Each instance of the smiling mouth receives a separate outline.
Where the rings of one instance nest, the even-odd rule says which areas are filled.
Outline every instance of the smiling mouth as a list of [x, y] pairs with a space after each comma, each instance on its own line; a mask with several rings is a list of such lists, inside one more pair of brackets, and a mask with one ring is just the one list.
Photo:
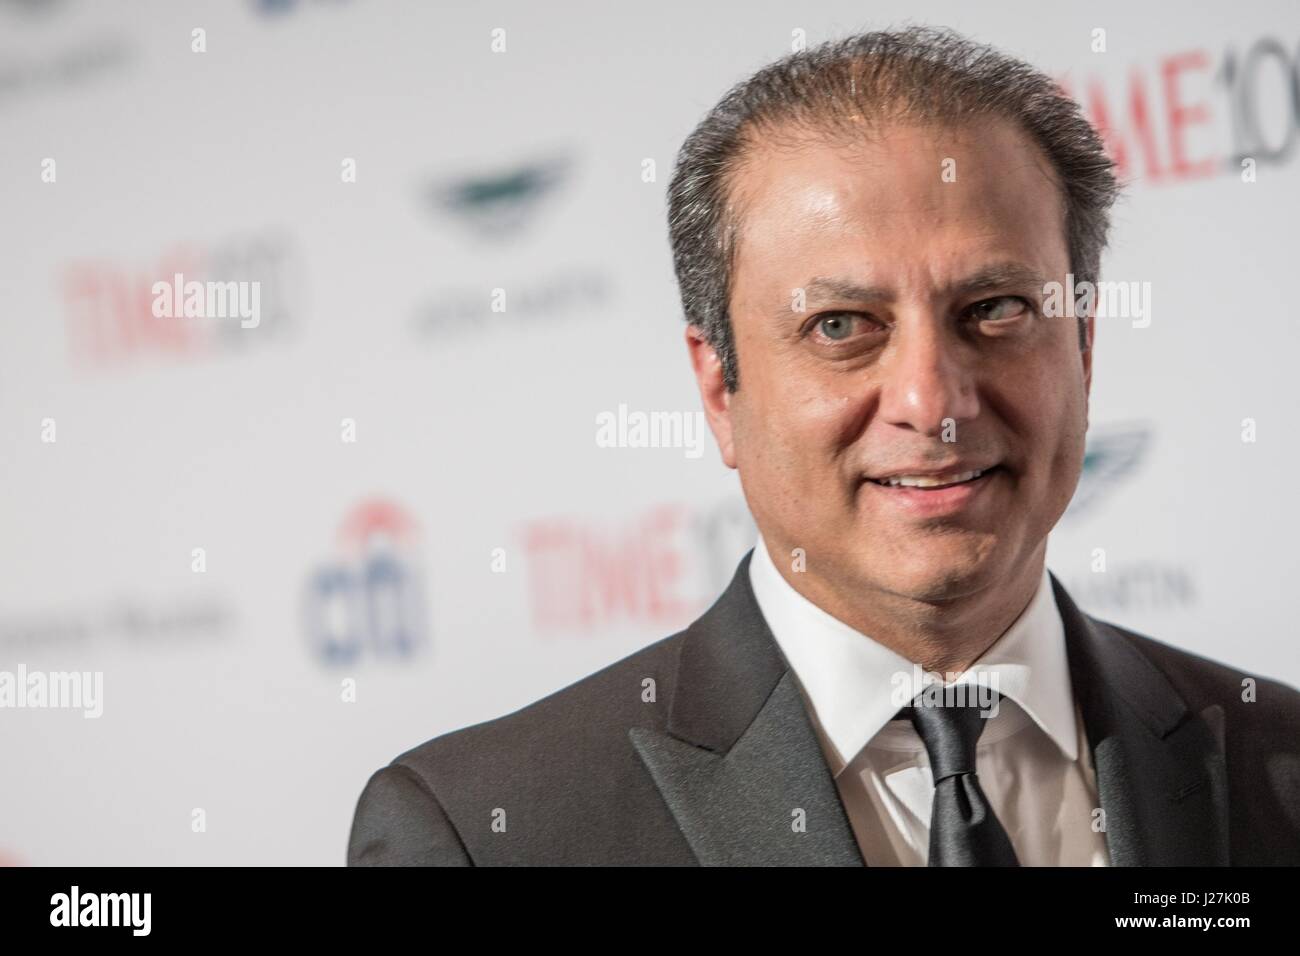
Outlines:
[[886, 488], [904, 488], [921, 491], [939, 490], [977, 481], [984, 477], [999, 471], [1003, 467], [999, 464], [986, 469], [969, 471], [955, 475], [931, 477], [921, 476], [906, 476], [884, 479], [866, 479], [873, 483]]

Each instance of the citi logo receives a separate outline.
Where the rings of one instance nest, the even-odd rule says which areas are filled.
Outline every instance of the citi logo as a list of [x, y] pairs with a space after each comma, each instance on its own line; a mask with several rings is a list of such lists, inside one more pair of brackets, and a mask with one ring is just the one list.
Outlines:
[[403, 660], [416, 655], [425, 646], [427, 613], [422, 572], [417, 555], [415, 522], [405, 509], [390, 501], [378, 498], [362, 502], [347, 515], [338, 533], [339, 550], [335, 558], [319, 566], [309, 579], [303, 606], [304, 627], [315, 656], [325, 665], [351, 665], [367, 657]]
[[131, 927], [134, 936], [148, 936], [151, 928], [151, 893], [96, 893], [81, 894], [77, 885], [72, 885], [70, 893], [59, 893], [52, 896], [50, 922], [54, 927]]

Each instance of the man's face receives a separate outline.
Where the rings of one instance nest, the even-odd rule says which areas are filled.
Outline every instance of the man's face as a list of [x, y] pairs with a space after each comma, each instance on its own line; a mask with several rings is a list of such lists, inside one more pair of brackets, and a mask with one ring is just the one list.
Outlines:
[[[1046, 281], [1065, 282], [1068, 269], [1063, 203], [1045, 156], [1008, 121], [991, 121], [974, 128], [895, 126], [851, 146], [829, 146], [810, 137], [798, 151], [760, 146], [732, 182], [741, 222], [730, 312], [738, 362], [739, 389], [726, 394], [716, 358], [693, 331], [687, 334], [706, 409], [727, 465], [737, 468], [755, 522], [787, 573], [796, 547], [805, 552], [804, 594], [868, 601], [887, 594], [932, 603], [1040, 575], [1046, 537], [1074, 494], [1084, 455], [1092, 351], [1080, 352], [1076, 318], [1043, 316]], [[895, 489], [868, 479], [946, 470], [996, 467], [982, 478], [942, 490]]]

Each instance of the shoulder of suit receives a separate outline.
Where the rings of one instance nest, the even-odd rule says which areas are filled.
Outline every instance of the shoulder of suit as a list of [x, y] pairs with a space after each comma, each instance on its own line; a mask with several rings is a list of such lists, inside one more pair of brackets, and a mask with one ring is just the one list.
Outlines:
[[1089, 616], [1090, 621], [1109, 639], [1127, 641], [1168, 678], [1182, 696], [1190, 709], [1197, 712], [1218, 703], [1239, 719], [1266, 724], [1271, 734], [1279, 734], [1288, 728], [1294, 729], [1296, 742], [1300, 744], [1300, 690], [1282, 681], [1260, 674], [1250, 673], [1228, 664], [1174, 646], [1166, 642], [1110, 622]]
[[513, 712], [437, 736], [398, 755], [391, 763], [404, 765], [432, 783], [446, 770], [473, 773], [485, 769], [484, 764], [511, 765], [523, 771], [530, 762], [545, 762], [551, 770], [557, 762], [579, 758], [590, 749], [624, 744], [628, 730], [636, 725], [663, 728], [684, 630], [648, 645]]

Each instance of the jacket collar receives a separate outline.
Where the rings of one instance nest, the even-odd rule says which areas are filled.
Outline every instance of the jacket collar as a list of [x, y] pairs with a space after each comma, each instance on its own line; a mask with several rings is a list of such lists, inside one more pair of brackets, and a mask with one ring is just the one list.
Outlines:
[[1170, 865], [1227, 866], [1229, 825], [1223, 706], [1214, 704], [1194, 714], [1167, 678], [1123, 631], [1081, 613], [1057, 578], [1052, 577], [1054, 593], [1065, 625], [1072, 680], [1093, 758], [1111, 865], [1138, 866]]
[[[865, 865], [792, 671], [757, 607], [748, 576], [752, 551], [745, 555], [725, 592], [682, 636], [666, 732], [634, 727], [628, 735], [699, 862], [705, 865]], [[1222, 708], [1217, 704], [1193, 715], [1164, 675], [1121, 632], [1080, 612], [1054, 574], [1051, 583], [1065, 629], [1072, 684], [1082, 714], [1096, 772], [1101, 806], [1097, 825], [1104, 827], [1112, 865], [1227, 865], [1227, 789]]]

